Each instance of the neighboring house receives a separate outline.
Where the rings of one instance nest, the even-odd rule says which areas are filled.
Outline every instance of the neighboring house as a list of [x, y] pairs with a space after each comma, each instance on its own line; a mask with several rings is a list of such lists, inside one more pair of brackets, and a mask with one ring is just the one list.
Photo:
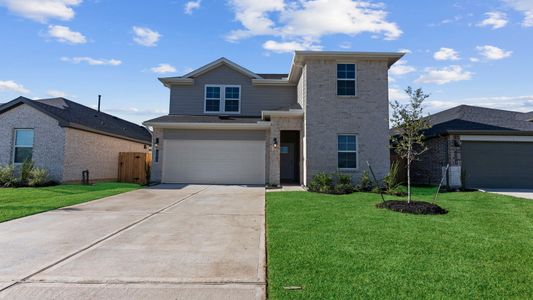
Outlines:
[[74, 182], [81, 181], [83, 170], [89, 170], [91, 180], [116, 180], [118, 175], [118, 152], [147, 152], [151, 141], [151, 134], [146, 128], [79, 104], [63, 98], [32, 100], [22, 97], [13, 100], [0, 106], [0, 165], [13, 164], [17, 165], [31, 159], [37, 167], [47, 168], [53, 180], [64, 182]]
[[413, 182], [420, 184], [438, 184], [443, 175], [443, 169], [448, 163], [451, 167], [449, 174], [450, 185], [459, 186], [463, 183], [467, 188], [533, 188], [533, 112], [525, 113], [462, 105], [429, 116], [429, 121], [432, 127], [425, 132], [426, 142], [429, 150], [421, 156], [420, 160], [413, 163]]
[[147, 121], [143, 124], [154, 128], [153, 146], [154, 152], [152, 179], [170, 183], [261, 184], [279, 185], [281, 181], [306, 185], [314, 175], [320, 172], [340, 172], [350, 174], [357, 181], [369, 162], [379, 178], [385, 176], [389, 169], [388, 98], [388, 69], [404, 55], [395, 53], [324, 52], [296, 51], [288, 74], [263, 74], [250, 71], [223, 57], [181, 77], [160, 78], [161, 82], [170, 89], [170, 110], [168, 115]]

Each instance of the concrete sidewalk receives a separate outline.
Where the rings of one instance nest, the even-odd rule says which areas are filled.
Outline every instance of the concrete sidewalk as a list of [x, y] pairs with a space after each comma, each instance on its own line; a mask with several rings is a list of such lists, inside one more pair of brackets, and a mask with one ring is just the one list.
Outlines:
[[484, 191], [488, 192], [493, 193], [510, 196], [521, 198], [529, 199], [533, 199], [533, 189], [484, 189]]
[[196, 298], [223, 299], [264, 299], [265, 293], [264, 188], [257, 187], [188, 185], [184, 186], [169, 186], [165, 185], [131, 192], [75, 206], [36, 215], [0, 224], [0, 298], [13, 299], [87, 299], [100, 298], [123, 299], [192, 299]]

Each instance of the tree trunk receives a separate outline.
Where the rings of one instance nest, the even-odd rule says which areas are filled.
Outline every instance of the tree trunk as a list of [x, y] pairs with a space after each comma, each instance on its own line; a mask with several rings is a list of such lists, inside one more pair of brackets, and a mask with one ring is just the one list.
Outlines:
[[411, 177], [410, 173], [411, 157], [411, 143], [410, 141], [408, 149], [407, 162], [407, 170], [408, 188], [408, 203], [412, 202], [411, 201]]
[[408, 160], [407, 167], [407, 171], [408, 187], [408, 203], [410, 203], [411, 199], [411, 183], [410, 170], [410, 166], [411, 162], [409, 158]]

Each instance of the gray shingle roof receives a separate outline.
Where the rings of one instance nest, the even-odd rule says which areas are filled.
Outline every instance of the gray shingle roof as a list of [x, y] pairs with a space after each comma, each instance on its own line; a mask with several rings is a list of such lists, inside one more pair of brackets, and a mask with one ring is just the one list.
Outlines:
[[261, 120], [261, 117], [232, 116], [222, 116], [200, 115], [166, 115], [150, 120], [144, 122], [147, 123], [256, 123]]
[[0, 114], [12, 108], [22, 104], [26, 104], [44, 113], [57, 120], [60, 126], [80, 129], [97, 133], [104, 134], [126, 139], [149, 143], [151, 143], [151, 134], [147, 128], [119, 118], [93, 109], [64, 98], [56, 98], [33, 100], [24, 97], [20, 97], [0, 106]]
[[432, 136], [446, 133], [450, 131], [533, 131], [533, 122], [527, 121], [531, 113], [526, 113], [465, 105], [461, 105], [456, 107], [437, 113], [427, 118], [432, 127], [426, 131], [426, 136]]

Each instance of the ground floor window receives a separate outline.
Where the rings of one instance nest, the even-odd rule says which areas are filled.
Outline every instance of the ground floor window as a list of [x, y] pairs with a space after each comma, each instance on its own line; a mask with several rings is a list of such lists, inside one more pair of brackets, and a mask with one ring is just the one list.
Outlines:
[[344, 134], [342, 135], [338, 135], [338, 169], [344, 170], [357, 169], [357, 155], [358, 157], [357, 148], [357, 135], [350, 135]]
[[23, 163], [26, 161], [31, 161], [32, 159], [33, 148], [34, 136], [34, 129], [15, 129], [14, 147], [13, 151], [14, 155], [14, 160], [13, 160], [15, 164]]

